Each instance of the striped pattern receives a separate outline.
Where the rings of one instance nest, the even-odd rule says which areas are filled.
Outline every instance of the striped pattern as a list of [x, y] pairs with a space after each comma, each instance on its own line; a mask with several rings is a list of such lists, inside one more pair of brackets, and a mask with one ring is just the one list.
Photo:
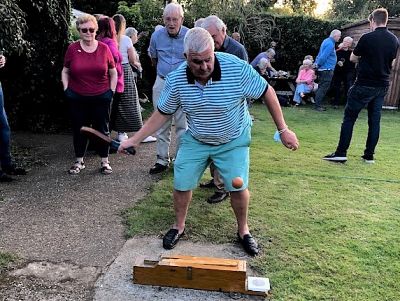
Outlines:
[[258, 99], [266, 89], [268, 85], [266, 81], [246, 62], [230, 54], [217, 52], [216, 55], [221, 68], [221, 80], [210, 80], [203, 88], [195, 84], [189, 84], [186, 73], [187, 63], [183, 63], [179, 68], [169, 74], [166, 79], [165, 87], [160, 96], [158, 105], [158, 109], [161, 113], [168, 114], [173, 114], [179, 106], [182, 106], [183, 110], [187, 115], [188, 129], [191, 135], [196, 139], [202, 142], [213, 145], [218, 145], [226, 143], [240, 136], [244, 128], [251, 124], [251, 119], [248, 110], [246, 98], [251, 98]]
[[121, 95], [120, 99], [117, 104], [113, 108], [111, 126], [112, 130], [120, 132], [135, 132], [141, 129], [143, 125], [137, 88], [134, 80], [134, 76], [130, 64], [123, 64], [124, 78], [124, 84], [125, 86], [124, 91]]

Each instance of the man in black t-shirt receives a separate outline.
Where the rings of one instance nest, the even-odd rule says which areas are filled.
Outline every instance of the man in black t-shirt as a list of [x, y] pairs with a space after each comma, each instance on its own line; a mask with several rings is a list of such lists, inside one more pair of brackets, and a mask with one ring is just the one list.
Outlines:
[[386, 26], [388, 18], [388, 11], [382, 7], [373, 11], [368, 18], [372, 32], [365, 34], [361, 37], [349, 59], [353, 62], [358, 63], [358, 71], [355, 83], [349, 90], [341, 130], [339, 143], [335, 152], [322, 158], [328, 161], [343, 163], [347, 161], [347, 151], [350, 145], [354, 125], [361, 110], [367, 106], [368, 112], [368, 136], [365, 149], [362, 158], [366, 163], [374, 163], [374, 152], [379, 139], [381, 111], [385, 96], [388, 89], [390, 72], [399, 47], [399, 40], [395, 35], [388, 31]]

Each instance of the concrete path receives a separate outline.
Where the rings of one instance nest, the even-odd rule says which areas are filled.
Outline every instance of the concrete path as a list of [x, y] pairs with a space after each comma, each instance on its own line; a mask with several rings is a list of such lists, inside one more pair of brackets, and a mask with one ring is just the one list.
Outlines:
[[[99, 173], [100, 158], [94, 155], [86, 157], [86, 169], [78, 175], [71, 176], [67, 172], [74, 160], [71, 135], [38, 135], [27, 133], [18, 133], [13, 136], [13, 143], [28, 150], [33, 156], [33, 165], [27, 176], [20, 176], [15, 182], [0, 184], [0, 250], [16, 254], [26, 261], [42, 261], [56, 263], [69, 262], [75, 267], [94, 267], [92, 280], [83, 284], [89, 284], [88, 290], [79, 295], [84, 299], [93, 294], [90, 285], [97, 279], [99, 272], [113, 261], [125, 242], [124, 231], [121, 214], [124, 209], [131, 207], [148, 192], [150, 185], [159, 178], [150, 176], [148, 172], [155, 159], [155, 143], [143, 144], [136, 156], [111, 155], [110, 160], [113, 170], [113, 174], [106, 176]], [[12, 288], [11, 282], [16, 281], [17, 285], [23, 286], [28, 289], [30, 284], [21, 284], [18, 279], [0, 279], [0, 296], [4, 296]], [[32, 300], [21, 295], [20, 300]], [[46, 300], [42, 298], [34, 298], [34, 300]], [[15, 290], [12, 294], [18, 294]]]

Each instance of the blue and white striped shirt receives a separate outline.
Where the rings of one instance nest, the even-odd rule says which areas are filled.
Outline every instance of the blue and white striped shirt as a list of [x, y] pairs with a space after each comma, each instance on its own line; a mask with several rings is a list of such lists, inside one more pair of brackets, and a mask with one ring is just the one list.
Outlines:
[[225, 53], [216, 52], [214, 70], [212, 76], [206, 85], [202, 86], [194, 81], [193, 75], [185, 62], [174, 71], [168, 74], [165, 85], [158, 102], [158, 111], [163, 114], [172, 114], [181, 106], [187, 118], [189, 133], [196, 139], [206, 144], [217, 145], [226, 143], [240, 136], [243, 130], [252, 123], [245, 98], [259, 99], [268, 88], [268, 84], [249, 64], [233, 55]]

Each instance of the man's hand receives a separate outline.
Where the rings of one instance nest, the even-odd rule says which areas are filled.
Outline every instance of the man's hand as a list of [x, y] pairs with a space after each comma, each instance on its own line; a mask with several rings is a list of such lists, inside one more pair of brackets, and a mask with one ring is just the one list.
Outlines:
[[288, 129], [287, 130], [280, 134], [280, 137], [282, 142], [284, 146], [294, 151], [298, 149], [299, 147], [299, 142], [295, 133], [292, 131]]
[[120, 143], [118, 150], [119, 153], [130, 154], [125, 150], [130, 147], [135, 147], [133, 148], [137, 149], [138, 145], [133, 142], [132, 143], [133, 137], [130, 138]]

